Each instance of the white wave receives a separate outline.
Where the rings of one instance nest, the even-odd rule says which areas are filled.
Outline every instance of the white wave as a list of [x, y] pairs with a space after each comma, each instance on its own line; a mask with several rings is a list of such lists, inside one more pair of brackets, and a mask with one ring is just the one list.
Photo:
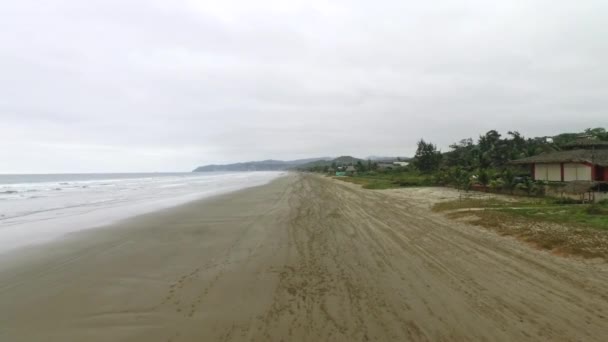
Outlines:
[[180, 204], [197, 199], [264, 184], [285, 173], [279, 172], [258, 172], [254, 173], [196, 174], [134, 178], [31, 183], [23, 183], [2, 185], [0, 189], [0, 253], [28, 245], [46, 242], [71, 232], [101, 226], [133, 216]]

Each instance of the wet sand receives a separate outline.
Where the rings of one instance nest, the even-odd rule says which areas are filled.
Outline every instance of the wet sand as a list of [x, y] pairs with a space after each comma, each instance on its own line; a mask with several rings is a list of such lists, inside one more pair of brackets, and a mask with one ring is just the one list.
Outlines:
[[539, 251], [521, 243], [469, 225], [449, 220], [427, 208], [441, 190], [414, 190], [368, 191], [351, 184], [311, 175], [292, 174], [265, 185], [139, 217], [108, 227], [72, 234], [67, 239], [0, 258], [0, 341], [467, 341], [605, 341], [608, 334], [608, 269], [604, 261], [566, 258]]

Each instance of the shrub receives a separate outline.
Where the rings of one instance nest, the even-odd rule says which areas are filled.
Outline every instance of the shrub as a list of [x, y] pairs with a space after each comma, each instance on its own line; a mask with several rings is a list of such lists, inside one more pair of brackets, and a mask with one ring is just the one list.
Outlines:
[[503, 181], [501, 178], [500, 178], [490, 181], [489, 186], [493, 191], [496, 191], [500, 189], [504, 186], [504, 182]]
[[608, 215], [608, 208], [605, 207], [599, 204], [591, 204], [585, 209], [588, 215]]
[[565, 204], [563, 205], [572, 204], [578, 204], [582, 203], [578, 200], [566, 197], [561, 197], [563, 198], [558, 198], [553, 200], [553, 203], [558, 204]]

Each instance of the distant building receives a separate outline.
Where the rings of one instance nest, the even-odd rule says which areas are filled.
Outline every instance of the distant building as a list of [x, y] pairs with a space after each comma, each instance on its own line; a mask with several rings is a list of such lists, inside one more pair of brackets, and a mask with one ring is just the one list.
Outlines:
[[587, 138], [583, 138], [564, 146], [565, 150], [545, 153], [535, 156], [512, 161], [511, 164], [522, 165], [530, 165], [533, 179], [541, 181], [570, 182], [575, 181], [604, 182], [608, 182], [608, 142], [595, 140]]
[[401, 167], [405, 167], [409, 165], [409, 162], [398, 161], [394, 161], [396, 162], [393, 162], [393, 164]]

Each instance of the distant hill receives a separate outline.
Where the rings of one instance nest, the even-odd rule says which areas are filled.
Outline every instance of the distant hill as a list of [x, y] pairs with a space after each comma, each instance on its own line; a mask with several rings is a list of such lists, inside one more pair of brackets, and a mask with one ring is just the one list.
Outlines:
[[322, 157], [320, 158], [313, 158], [294, 160], [290, 161], [272, 160], [255, 161], [220, 165], [207, 165], [196, 168], [193, 172], [209, 172], [232, 171], [279, 171], [297, 168], [298, 166], [314, 162], [329, 160], [332, 158], [328, 157]]
[[359, 161], [365, 164], [369, 160], [376, 162], [389, 162], [391, 163], [398, 160], [406, 162], [411, 161], [412, 158], [406, 157], [390, 157], [370, 156], [364, 159], [360, 159], [355, 157], [349, 156], [343, 156], [330, 160], [326, 159], [314, 161], [297, 166], [296, 168], [302, 170], [307, 170], [319, 167], [332, 166], [335, 162], [336, 166], [342, 166], [355, 165]]
[[[304, 170], [319, 167], [330, 166], [334, 163], [339, 166], [353, 165], [360, 161], [365, 162], [369, 159], [376, 162], [395, 161], [399, 157], [377, 157], [373, 156], [365, 159], [361, 159], [350, 156], [341, 156], [336, 158], [326, 157], [302, 159], [289, 161], [273, 160], [254, 161], [230, 164], [214, 165], [207, 165], [196, 168], [193, 172], [249, 171], [280, 171], [294, 169]], [[400, 157], [401, 161], [407, 161], [412, 158]]]
[[370, 156], [364, 159], [369, 160], [370, 160], [378, 162], [390, 162], [399, 160], [402, 161], [407, 162], [411, 160], [413, 158], [407, 157], [398, 157], [380, 156]]
[[318, 160], [303, 164], [297, 166], [296, 168], [301, 170], [305, 170], [317, 167], [321, 167], [330, 166], [335, 163], [337, 166], [341, 166], [352, 165], [356, 164], [358, 161], [365, 162], [365, 160], [357, 158], [350, 156], [342, 156], [334, 159], [330, 159]]

